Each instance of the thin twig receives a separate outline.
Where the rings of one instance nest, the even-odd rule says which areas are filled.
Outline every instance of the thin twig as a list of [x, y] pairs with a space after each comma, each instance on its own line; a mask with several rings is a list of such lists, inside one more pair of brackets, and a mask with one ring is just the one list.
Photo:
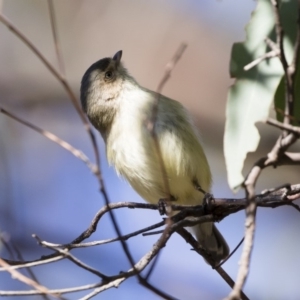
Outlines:
[[255, 197], [255, 186], [258, 179], [263, 169], [270, 165], [275, 165], [279, 163], [282, 156], [282, 153], [296, 141], [295, 136], [291, 132], [288, 136], [284, 137], [280, 136], [272, 149], [267, 156], [259, 160], [252, 168], [245, 180], [244, 185], [245, 190], [248, 203], [246, 207], [245, 235], [244, 245], [240, 261], [240, 266], [237, 277], [236, 282], [233, 289], [229, 295], [227, 299], [239, 299], [241, 292], [247, 278], [249, 270], [250, 258], [252, 250], [255, 230], [255, 221], [257, 205]]
[[[33, 268], [26, 268], [26, 270], [29, 274], [32, 280], [39, 284], [40, 284], [40, 283], [37, 277], [34, 273], [32, 269]], [[18, 260], [23, 261], [24, 261], [24, 259], [21, 253], [17, 247], [13, 244], [13, 248], [15, 253], [17, 254]], [[50, 300], [49, 295], [45, 294], [41, 296], [43, 297], [42, 298], [46, 300]], [[63, 299], [61, 296], [60, 299]]]
[[296, 204], [291, 202], [292, 203], [287, 204], [289, 205], [296, 209], [299, 213], [300, 211], [300, 206]]
[[55, 251], [62, 255], [68, 259], [81, 268], [82, 268], [96, 275], [105, 280], [109, 277], [107, 276], [95, 269], [89, 266], [82, 262], [77, 258], [71, 254], [67, 248], [63, 249], [49, 245], [49, 243], [42, 241], [37, 235], [33, 235], [33, 237], [37, 240], [39, 244], [45, 247]]
[[62, 76], [65, 76], [65, 70], [63, 57], [59, 40], [58, 35], [57, 28], [57, 24], [53, 0], [48, 0], [48, 5], [50, 18], [51, 26], [55, 48], [57, 58], [58, 62], [59, 70], [60, 68], [60, 73], [64, 75]]
[[[43, 63], [59, 82], [63, 85], [73, 104], [83, 123], [85, 128], [89, 135], [93, 148], [95, 156], [97, 169], [93, 171], [98, 180], [100, 187], [100, 191], [103, 196], [106, 206], [110, 203], [105, 187], [104, 182], [102, 175], [100, 171], [100, 158], [99, 151], [95, 136], [92, 130], [90, 125], [87, 120], [87, 118], [83, 112], [75, 95], [65, 77], [53, 67], [53, 66], [37, 48], [11, 21], [1, 13], [0, 16], [0, 21], [5, 25], [30, 48]], [[121, 240], [122, 247], [132, 266], [133, 264], [133, 260], [130, 254], [127, 246], [124, 241]], [[121, 232], [114, 216], [110, 211], [109, 214], [113, 224], [113, 226], [119, 236], [121, 236]]]
[[[141, 272], [157, 254], [161, 248], [167, 241], [167, 240], [163, 243], [161, 239], [166, 236], [164, 234], [160, 237], [161, 242], [160, 244], [156, 243], [156, 247], [150, 250], [136, 265], [141, 264], [137, 270], [131, 269], [125, 274], [120, 274], [116, 276], [108, 277], [109, 282], [85, 286], [72, 289], [52, 290], [48, 291], [51, 293], [58, 292], [61, 294], [76, 291], [100, 287], [88, 295], [95, 295], [102, 291], [112, 287], [116, 287], [120, 284], [127, 278], [136, 275], [136, 272]], [[276, 190], [265, 195], [260, 195], [256, 196], [257, 204], [263, 206], [280, 206], [280, 203], [285, 203], [288, 205], [290, 201], [282, 199], [286, 189], [285, 187], [280, 190]], [[182, 215], [183, 220], [179, 221], [175, 219], [178, 218], [178, 215], [174, 216], [174, 224], [170, 229], [169, 236], [175, 230], [178, 232], [182, 226], [190, 226], [195, 225], [195, 217], [193, 222], [183, 214]], [[228, 208], [235, 205], [238, 206], [242, 205], [242, 210], [246, 205], [246, 199], [228, 199]], [[148, 205], [143, 203], [118, 203], [116, 207], [128, 207], [133, 208], [135, 205], [145, 209]], [[43, 294], [36, 291], [22, 291], [20, 292], [6, 292], [0, 293], [0, 295], [11, 295], [11, 293], [22, 295], [26, 295]], [[222, 268], [217, 268], [217, 271], [227, 283], [233, 285], [233, 281]], [[226, 203], [226, 199], [215, 199], [212, 205], [215, 205], [216, 208], [219, 208]], [[298, 197], [300, 197], [299, 193], [300, 191], [300, 185], [294, 185], [290, 187], [291, 194], [298, 192]], [[197, 247], [197, 250], [202, 256], [204, 251], [204, 257], [208, 260], [205, 254], [205, 250]], [[213, 216], [204, 216], [209, 218], [205, 220], [202, 217], [202, 221], [213, 221]], [[190, 238], [194, 239], [194, 249], [196, 244], [198, 245], [197, 241], [190, 235]], [[186, 209], [190, 212], [192, 207], [186, 205]], [[195, 206], [196, 212], [199, 213], [199, 206]], [[36, 264], [24, 264], [24, 266], [33, 266]], [[153, 204], [148, 206], [149, 209], [153, 209]], [[108, 208], [101, 210], [107, 212]], [[248, 299], [242, 294], [243, 299]], [[91, 298], [82, 298], [86, 300]], [[14, 269], [15, 265], [10, 268]], [[171, 297], [165, 299], [173, 299]], [[115, 203], [110, 204], [115, 206]], [[167, 235], [166, 238], [170, 238]], [[142, 281], [141, 284], [145, 284]]]
[[259, 174], [254, 171], [257, 175], [248, 177], [255, 181], [247, 180], [244, 184], [248, 201], [248, 204], [246, 208], [245, 234], [243, 251], [240, 260], [240, 265], [236, 281], [232, 290], [227, 299], [239, 299], [244, 285], [249, 272], [250, 258], [253, 246], [254, 235], [255, 231], [256, 219], [255, 221], [256, 215], [256, 211], [257, 207], [254, 198], [254, 188], [256, 180]]
[[[53, 295], [57, 294], [60, 295], [70, 293], [78, 292], [88, 290], [102, 285], [102, 283], [96, 283], [94, 284], [89, 284], [72, 288], [54, 289], [48, 289], [48, 293], [46, 294]], [[44, 293], [40, 291], [36, 290], [24, 290], [22, 291], [0, 291], [0, 296], [24, 296], [39, 295], [43, 295]]]
[[[59, 81], [63, 85], [73, 104], [81, 118], [82, 122], [83, 122], [92, 142], [93, 147], [96, 159], [97, 170], [94, 173], [98, 180], [100, 187], [100, 191], [104, 199], [106, 206], [110, 203], [102, 175], [100, 171], [100, 159], [99, 152], [95, 137], [88, 122], [86, 117], [82, 110], [76, 97], [65, 77], [53, 67], [53, 66], [29, 39], [12, 23], [2, 14], [0, 14], [0, 21], [4, 24], [24, 42], [37, 56], [44, 64], [48, 69]], [[125, 241], [120, 240], [123, 250], [131, 265], [134, 266], [134, 261], [131, 254]], [[114, 214], [109, 210], [109, 215], [112, 222], [114, 228], [118, 236], [122, 235]]]
[[[121, 240], [119, 239], [127, 240], [132, 237], [136, 236], [143, 233], [165, 225], [165, 220], [160, 222], [152, 225], [125, 235], [119, 237], [97, 241], [83, 243], [75, 244], [55, 244], [47, 242], [43, 242], [45, 246], [57, 247], [66, 248], [70, 250], [73, 249], [90, 247], [102, 245], [110, 243], [117, 241]], [[160, 233], [164, 232], [162, 230]]]
[[[99, 210], [93, 219], [89, 227], [78, 237], [71, 242], [71, 244], [78, 244], [82, 242], [84, 240], [91, 236], [92, 233], [96, 231], [98, 223], [104, 214], [112, 210], [121, 208], [125, 207], [132, 208], [136, 207], [137, 208], [144, 208], [157, 209], [157, 205], [148, 204], [142, 203], [140, 203], [142, 204], [137, 206], [136, 203], [132, 202], [120, 202], [116, 203], [110, 203], [105, 206]], [[119, 239], [121, 236], [120, 234]]]
[[[36, 290], [44, 294], [48, 294], [51, 295], [56, 298], [61, 298], [60, 296], [52, 293], [45, 287], [39, 284], [33, 280], [29, 278], [17, 271], [13, 269], [10, 265], [0, 258], [0, 263], [1, 267], [5, 269], [6, 271], [12, 275], [12, 277], [28, 285], [33, 287]], [[0, 294], [1, 296], [1, 292]]]
[[300, 124], [300, 120], [293, 116], [287, 115], [285, 114], [283, 110], [277, 107], [274, 107], [274, 110], [278, 113], [284, 117], [288, 117], [289, 119], [297, 124]]
[[239, 298], [249, 272], [250, 259], [252, 251], [255, 231], [257, 203], [255, 196], [255, 185], [263, 169], [271, 165], [279, 165], [282, 160], [289, 161], [289, 154], [291, 159], [292, 155], [284, 152], [298, 139], [298, 136], [293, 133], [281, 134], [273, 147], [266, 157], [261, 158], [252, 168], [246, 178], [243, 185], [245, 189], [247, 201], [248, 203], [246, 207], [245, 236], [244, 245], [240, 261], [240, 265], [235, 284], [227, 299], [234, 300]]
[[250, 258], [252, 250], [255, 230], [255, 219], [256, 215], [257, 203], [255, 196], [255, 186], [259, 176], [264, 168], [271, 165], [276, 165], [280, 164], [281, 159], [286, 157], [284, 152], [297, 140], [296, 136], [292, 132], [290, 134], [284, 137], [281, 134], [274, 146], [267, 156], [267, 157], [262, 158], [254, 165], [249, 173], [246, 178], [244, 183], [244, 187], [246, 192], [247, 199], [245, 228], [245, 236], [244, 245], [240, 261], [240, 266], [235, 284], [233, 289], [229, 295], [227, 299], [231, 299], [231, 300], [240, 298], [240, 294], [247, 278], [249, 271]]
[[2, 13], [0, 13], [0, 21], [31, 49], [35, 55], [39, 58], [56, 79], [62, 84], [68, 95], [73, 104], [83, 123], [85, 128], [88, 133], [91, 140], [96, 160], [96, 164], [98, 167], [98, 177], [101, 177], [100, 170], [100, 159], [98, 146], [93, 132], [92, 132], [90, 124], [89, 124], [85, 115], [83, 112], [75, 95], [69, 84], [64, 76], [58, 72], [55, 68], [37, 48], [14, 24]]
[[294, 76], [297, 70], [298, 63], [300, 52], [300, 3], [298, 0], [297, 18], [297, 33], [294, 48], [294, 53], [292, 61], [289, 67], [289, 70]]
[[127, 277], [120, 277], [122, 278], [115, 279], [115, 280], [108, 283], [104, 285], [99, 285], [99, 287], [96, 286], [96, 287], [93, 292], [91, 292], [85, 296], [78, 299], [81, 300], [88, 300], [92, 298], [103, 291], [107, 290], [111, 288], [118, 288], [121, 283], [127, 279]]
[[[30, 261], [14, 261], [6, 259], [2, 259], [6, 262], [11, 266], [11, 269], [17, 269], [28, 268], [38, 266], [55, 262], [63, 259], [64, 257], [55, 253], [54, 255], [44, 257], [44, 256], [38, 259]], [[0, 267], [0, 272], [7, 271], [2, 267]]]
[[272, 50], [272, 51], [266, 53], [256, 59], [250, 63], [246, 65], [245, 65], [243, 69], [246, 71], [247, 71], [259, 64], [261, 62], [265, 60], [265, 59], [277, 57], [278, 55], [278, 51], [276, 51]]
[[139, 279], [139, 283], [143, 286], [152, 291], [152, 292], [166, 300], [175, 300], [178, 299], [162, 291], [154, 286], [148, 282], [148, 279], [143, 278], [145, 277], [140, 276]]
[[[12, 259], [16, 260], [15, 257], [16, 254], [18, 260], [20, 261], [24, 261], [22, 255], [18, 249], [13, 243], [9, 244], [4, 237], [3, 237], [0, 232], [0, 241], [4, 246], [9, 254], [10, 254]], [[40, 284], [32, 269], [30, 268], [26, 268], [26, 269], [30, 276], [33, 281], [40, 285]], [[45, 295], [42, 295], [43, 299], [49, 299], [48, 295], [47, 294], [43, 294]], [[12, 266], [9, 267], [12, 268]]]
[[216, 266], [216, 268], [220, 267], [227, 262], [238, 249], [242, 244], [244, 240], [244, 237], [243, 237], [236, 247], [232, 250], [228, 257], [222, 261], [221, 261], [219, 265]]
[[6, 115], [20, 123], [28, 127], [42, 135], [60, 146], [69, 152], [77, 158], [84, 162], [94, 175], [95, 174], [97, 173], [97, 166], [93, 164], [83, 152], [73, 147], [72, 145], [61, 139], [52, 133], [48, 131], [44, 130], [33, 124], [18, 117], [0, 106], [0, 112]]
[[[203, 252], [199, 246], [198, 242], [194, 239], [194, 238], [186, 229], [182, 228], [181, 228], [177, 230], [177, 232], [185, 241], [191, 245], [196, 252], [202, 256], [203, 256]], [[226, 272], [223, 268], [219, 266], [216, 267], [212, 264], [214, 264], [214, 261], [212, 260], [207, 260], [207, 256], [205, 256], [205, 258], [207, 261], [214, 269], [224, 280], [231, 288], [234, 286], [234, 282], [232, 279]], [[247, 296], [242, 292], [241, 293], [241, 298], [244, 300], [249, 300]]]
[[300, 134], [300, 128], [296, 126], [291, 126], [293, 125], [283, 123], [271, 118], [269, 118], [266, 120], [266, 124], [268, 124], [283, 130], [285, 130], [289, 132], [292, 132], [299, 136]]
[[[288, 64], [284, 50], [284, 32], [281, 21], [280, 17], [280, 13], [279, 6], [280, 4], [278, 0], [271, 0], [272, 5], [275, 19], [276, 42], [277, 46], [279, 50], [279, 57], [283, 68], [285, 81], [285, 115], [293, 115], [293, 85], [291, 75], [289, 72], [288, 68], [289, 68]], [[290, 123], [290, 119], [286, 117], [284, 117], [284, 122], [282, 123], [288, 124]]]
[[[201, 223], [211, 221], [219, 221], [231, 214], [245, 209], [247, 205], [247, 199], [243, 198], [215, 198], [212, 204], [211, 211], [214, 215], [206, 215], [206, 219], [201, 218], [205, 215], [205, 211], [203, 210], [201, 205], [194, 206], [186, 205], [172, 205], [172, 210], [181, 211], [182, 212], [172, 217], [173, 221], [181, 226], [192, 226]], [[100, 245], [114, 240], [125, 239], [140, 233], [164, 225], [165, 221], [160, 222], [148, 227], [123, 236], [112, 239], [80, 244], [79, 243], [90, 236], [96, 230], [98, 222], [103, 215], [110, 210], [119, 208], [140, 209], [158, 209], [157, 205], [145, 203], [125, 202], [121, 202], [117, 203], [111, 203], [109, 207], [105, 206], [97, 213], [88, 229], [71, 243], [67, 244], [55, 244], [49, 243], [50, 246], [72, 249], [73, 248]], [[255, 198], [257, 206], [273, 208], [280, 207], [284, 205], [290, 205], [294, 201], [300, 198], [300, 184], [291, 185], [288, 193], [286, 192], [286, 188], [277, 189], [268, 193], [259, 194]], [[14, 268], [19, 268], [30, 267], [43, 264], [43, 260], [48, 263], [64, 258], [56, 253], [54, 254], [44, 256], [37, 260], [31, 261], [20, 261], [4, 260], [7, 262]], [[194, 220], [189, 219], [188, 216], [194, 217]], [[4, 270], [0, 268], [0, 272]]]
[[[95, 296], [103, 291], [116, 286], [114, 285], [120, 286], [118, 285], [126, 279], [124, 278], [128, 278], [134, 275], [137, 275], [141, 273], [144, 269], [158, 253], [165, 245], [168, 240], [173, 232], [171, 228], [166, 235], [164, 232], [153, 246], [151, 250], [142, 257], [134, 266], [134, 267], [129, 270], [125, 273], [121, 273], [120, 275], [114, 276], [115, 280], [116, 280], [115, 285], [113, 281], [112, 281], [98, 288], [95, 288], [94, 291], [82, 298], [84, 300], [89, 299]], [[139, 277], [139, 279], [141, 278], [143, 277]]]

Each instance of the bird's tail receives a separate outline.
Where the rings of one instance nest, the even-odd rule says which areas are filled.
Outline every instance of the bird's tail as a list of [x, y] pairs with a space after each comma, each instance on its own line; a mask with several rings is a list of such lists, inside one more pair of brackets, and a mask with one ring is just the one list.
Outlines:
[[223, 260], [229, 255], [230, 250], [228, 245], [224, 238], [217, 228], [213, 223], [204, 223], [202, 224], [196, 225], [196, 226], [192, 228], [195, 233], [197, 239], [200, 244], [211, 256], [212, 260], [214, 260], [216, 264], [220, 263]]

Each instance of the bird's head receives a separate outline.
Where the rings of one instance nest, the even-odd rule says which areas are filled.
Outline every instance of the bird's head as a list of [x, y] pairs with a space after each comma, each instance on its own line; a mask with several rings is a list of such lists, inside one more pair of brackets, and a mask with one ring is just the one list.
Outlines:
[[82, 78], [81, 85], [80, 95], [82, 107], [85, 112], [94, 126], [104, 135], [106, 130], [111, 124], [118, 108], [120, 104], [118, 103], [120, 94], [124, 88], [124, 82], [133, 82], [134, 80], [128, 73], [121, 61], [122, 51], [118, 51], [112, 58], [104, 58], [96, 62], [89, 67]]

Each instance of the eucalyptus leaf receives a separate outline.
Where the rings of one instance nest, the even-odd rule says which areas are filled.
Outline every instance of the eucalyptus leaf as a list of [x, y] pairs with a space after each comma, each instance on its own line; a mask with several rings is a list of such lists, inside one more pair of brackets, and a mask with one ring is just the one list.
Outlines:
[[[250, 63], [267, 52], [272, 50], [267, 48], [265, 41], [267, 37], [276, 42], [275, 30], [274, 13], [270, 0], [258, 0], [256, 8], [252, 15], [251, 19], [246, 28], [246, 38], [245, 42], [239, 43], [235, 43], [232, 48], [230, 67], [230, 76], [236, 79], [235, 83], [229, 88], [226, 111], [226, 119], [224, 139], [224, 152], [227, 169], [228, 181], [231, 189], [236, 190], [244, 182], [244, 177], [242, 173], [245, 160], [248, 152], [252, 152], [256, 150], [260, 140], [260, 136], [255, 124], [266, 120], [273, 105], [274, 96], [276, 92], [282, 93], [278, 87], [283, 75], [283, 69], [278, 57], [264, 60], [248, 71], [244, 71], [244, 66]], [[285, 32], [284, 47], [288, 61], [292, 59], [293, 48], [296, 32], [297, 1], [284, 1], [280, 6], [280, 13]]]

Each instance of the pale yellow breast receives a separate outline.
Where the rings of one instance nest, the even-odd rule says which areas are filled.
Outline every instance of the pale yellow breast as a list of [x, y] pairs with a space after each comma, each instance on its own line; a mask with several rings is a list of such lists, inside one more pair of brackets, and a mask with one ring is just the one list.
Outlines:
[[[118, 121], [113, 124], [107, 143], [107, 156], [110, 163], [114, 165], [118, 173], [125, 177], [134, 189], [146, 200], [155, 204], [159, 199], [167, 197], [167, 193], [162, 176], [160, 165], [153, 139], [146, 125], [153, 107], [154, 99], [152, 95], [146, 91], [139, 91], [135, 93], [130, 93], [130, 102], [128, 99], [129, 95], [124, 95], [124, 106], [121, 101], [121, 108], [116, 117]], [[211, 179], [210, 171], [202, 148], [192, 126], [187, 118], [185, 111], [179, 103], [162, 96], [160, 103], [157, 117], [158, 121], [155, 129], [157, 134], [164, 164], [167, 174], [170, 191], [173, 196], [178, 200], [177, 204], [189, 204], [193, 205], [201, 203], [203, 195], [194, 189], [193, 182], [195, 176], [203, 189], [209, 191], [210, 187]]]

